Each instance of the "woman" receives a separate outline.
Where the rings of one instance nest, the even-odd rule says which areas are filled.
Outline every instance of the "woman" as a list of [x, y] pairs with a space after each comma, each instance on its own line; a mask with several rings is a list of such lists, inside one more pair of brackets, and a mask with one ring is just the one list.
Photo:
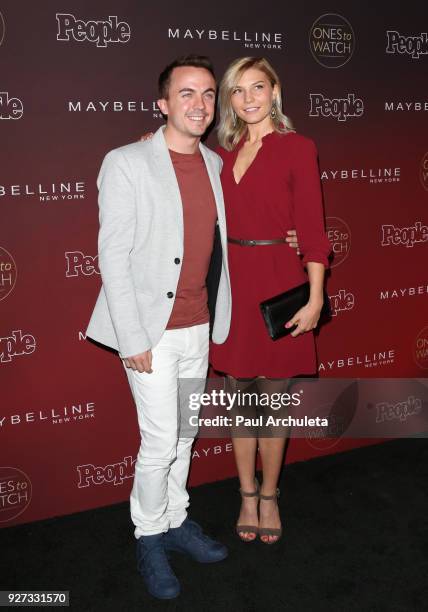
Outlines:
[[[328, 265], [330, 246], [324, 231], [322, 201], [316, 149], [313, 141], [296, 133], [287, 117], [282, 113], [280, 80], [266, 59], [245, 57], [234, 61], [227, 70], [221, 82], [219, 95], [220, 119], [218, 134], [221, 147], [217, 150], [224, 162], [221, 176], [227, 217], [229, 262], [232, 293], [232, 320], [229, 336], [223, 345], [212, 344], [210, 360], [214, 370], [226, 374], [231, 390], [243, 390], [250, 381], [256, 380], [259, 391], [284, 392], [289, 377], [316, 373], [316, 360], [313, 330], [317, 325], [322, 305], [324, 272]], [[237, 531], [243, 541], [253, 541], [259, 533], [263, 543], [272, 544], [281, 537], [281, 524], [277, 502], [277, 484], [282, 463], [286, 436], [278, 437], [240, 437], [235, 430], [232, 440], [240, 482], [242, 499]], [[268, 335], [259, 307], [259, 303], [309, 280], [310, 285], [309, 302], [297, 311], [286, 327], [296, 326], [290, 335], [273, 342]], [[296, 228], [302, 260], [283, 240], [290, 228]], [[260, 491], [255, 478], [255, 468], [257, 448], [260, 452], [263, 470], [263, 480]], [[260, 240], [266, 244], [253, 244]]]

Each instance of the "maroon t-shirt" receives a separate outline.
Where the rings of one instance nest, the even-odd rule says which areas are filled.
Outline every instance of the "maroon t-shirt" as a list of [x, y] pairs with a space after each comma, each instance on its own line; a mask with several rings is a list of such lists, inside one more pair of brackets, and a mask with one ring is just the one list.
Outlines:
[[200, 152], [193, 154], [184, 154], [169, 150], [176, 175], [182, 200], [184, 232], [184, 252], [181, 271], [172, 312], [166, 329], [188, 327], [208, 322], [209, 318], [207, 299], [206, 278], [213, 246], [214, 233], [217, 214], [214, 196], [204, 160]]

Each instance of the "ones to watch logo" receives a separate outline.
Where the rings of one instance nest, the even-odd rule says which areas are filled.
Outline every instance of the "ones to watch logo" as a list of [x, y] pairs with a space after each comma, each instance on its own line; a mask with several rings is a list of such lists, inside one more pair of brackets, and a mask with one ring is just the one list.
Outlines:
[[329, 98], [320, 93], [310, 93], [310, 108], [309, 117], [331, 117], [339, 121], [345, 121], [351, 117], [362, 117], [364, 110], [364, 105], [362, 99], [356, 97], [354, 93], [349, 93], [346, 98]]
[[0, 119], [6, 120], [10, 119], [15, 120], [21, 119], [23, 115], [23, 105], [22, 101], [18, 98], [14, 97], [9, 97], [9, 92], [0, 92]]
[[405, 54], [415, 59], [419, 59], [420, 55], [428, 55], [428, 36], [426, 32], [419, 35], [411, 36], [405, 36], [394, 30], [387, 30], [387, 41], [386, 54]]
[[421, 183], [424, 189], [428, 191], [428, 153], [427, 151], [422, 159], [420, 165], [420, 172], [419, 174]]
[[326, 230], [327, 236], [331, 244], [334, 257], [331, 266], [331, 268], [338, 266], [348, 257], [351, 246], [351, 232], [349, 227], [343, 219], [336, 217], [327, 217], [326, 222], [327, 226]]
[[355, 49], [355, 35], [352, 27], [348, 20], [340, 15], [332, 13], [328, 13], [319, 17], [312, 25], [309, 34], [309, 44], [312, 55], [317, 62], [322, 66], [328, 68], [338, 68], [346, 64], [351, 58]]
[[0, 247], [0, 301], [8, 297], [15, 287], [17, 276], [17, 267], [14, 259], [10, 253], [4, 248]]
[[30, 479], [26, 473], [19, 469], [12, 467], [0, 467], [0, 523], [8, 522], [14, 519], [24, 512], [31, 502], [32, 492], [32, 484]]
[[1, 12], [0, 13], [0, 47], [3, 42], [5, 34], [5, 24], [3, 16]]
[[36, 341], [33, 335], [29, 334], [23, 334], [21, 330], [14, 330], [10, 336], [0, 337], [0, 363], [10, 362], [15, 357], [24, 355], [28, 355], [34, 352], [36, 347]]
[[76, 18], [71, 14], [58, 14], [57, 12], [56, 16], [58, 28], [57, 33], [57, 41], [68, 41], [73, 40], [77, 42], [81, 42], [86, 41], [94, 44], [100, 48], [106, 48], [109, 43], [126, 43], [130, 40], [131, 34], [131, 29], [129, 23], [122, 21], [118, 21], [117, 16], [109, 16], [107, 20], [91, 20], [86, 22]]
[[413, 356], [416, 363], [421, 369], [428, 369], [428, 326], [420, 331], [414, 342], [413, 349]]

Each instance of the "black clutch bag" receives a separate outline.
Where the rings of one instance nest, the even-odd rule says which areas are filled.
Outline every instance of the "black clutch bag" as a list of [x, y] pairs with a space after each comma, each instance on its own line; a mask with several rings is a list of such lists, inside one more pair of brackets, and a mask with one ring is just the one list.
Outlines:
[[[310, 292], [310, 283], [306, 282], [285, 292], [275, 296], [265, 301], [260, 304], [261, 311], [269, 334], [272, 339], [276, 340], [287, 335], [293, 331], [296, 327], [285, 328], [285, 323], [292, 318], [298, 310], [308, 303]], [[331, 313], [329, 299], [327, 294], [324, 289], [324, 298], [323, 305], [320, 316], [329, 316]]]

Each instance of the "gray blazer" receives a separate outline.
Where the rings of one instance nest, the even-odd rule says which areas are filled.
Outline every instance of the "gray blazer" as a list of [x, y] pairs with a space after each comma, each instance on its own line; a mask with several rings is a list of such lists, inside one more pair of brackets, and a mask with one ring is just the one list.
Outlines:
[[[102, 286], [86, 332], [87, 336], [103, 344], [118, 350], [122, 357], [133, 356], [154, 347], [159, 341], [165, 329], [173, 307], [181, 266], [175, 263], [176, 257], [183, 261], [183, 221], [181, 197], [175, 173], [161, 126], [151, 140], [130, 144], [111, 151], [104, 158], [98, 178], [100, 219], [98, 247]], [[227, 256], [227, 243], [224, 205], [220, 179], [221, 157], [200, 143], [200, 150], [206, 165], [216, 202], [222, 257], [212, 336], [214, 343], [224, 343], [229, 331], [231, 308], [231, 298]]]

